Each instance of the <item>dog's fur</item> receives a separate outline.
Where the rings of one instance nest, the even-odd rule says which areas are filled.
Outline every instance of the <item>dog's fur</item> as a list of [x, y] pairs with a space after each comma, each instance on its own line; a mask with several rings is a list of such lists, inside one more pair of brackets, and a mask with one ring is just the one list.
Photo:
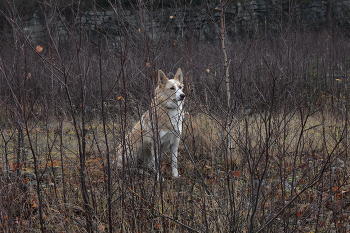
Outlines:
[[[158, 71], [158, 86], [155, 90], [154, 97], [152, 101], [150, 110], [143, 114], [140, 121], [136, 123], [132, 130], [125, 139], [124, 155], [124, 164], [134, 163], [137, 161], [149, 162], [157, 173], [157, 178], [159, 172], [156, 165], [155, 156], [155, 141], [160, 143], [160, 154], [170, 150], [172, 162], [172, 177], [179, 177], [178, 166], [178, 150], [179, 142], [182, 130], [182, 124], [184, 116], [183, 109], [185, 95], [183, 92], [183, 73], [179, 67], [173, 79], [168, 79], [162, 71]], [[123, 161], [123, 147], [121, 144], [117, 150], [117, 165], [120, 169]]]

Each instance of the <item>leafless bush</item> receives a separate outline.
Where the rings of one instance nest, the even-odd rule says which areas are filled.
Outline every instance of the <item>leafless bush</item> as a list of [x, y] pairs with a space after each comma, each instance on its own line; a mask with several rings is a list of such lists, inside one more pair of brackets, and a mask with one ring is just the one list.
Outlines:
[[[0, 228], [5, 232], [37, 230], [44, 232], [76, 231], [99, 232], [139, 231], [254, 232], [264, 231], [275, 232], [348, 230], [349, 209], [348, 130], [348, 98], [349, 37], [332, 24], [316, 31], [310, 31], [288, 25], [272, 30], [267, 29], [239, 34], [226, 27], [225, 43], [228, 62], [226, 66], [220, 41], [202, 41], [195, 37], [188, 26], [182, 37], [172, 38], [168, 28], [158, 34], [152, 33], [153, 25], [148, 22], [162, 2], [147, 5], [142, 2], [108, 1], [108, 8], [115, 12], [114, 31], [106, 31], [94, 15], [95, 26], [88, 30], [82, 27], [81, 20], [87, 10], [97, 13], [107, 3], [85, 5], [80, 2], [52, 1], [35, 2], [44, 27], [37, 38], [25, 30], [24, 12], [19, 10], [17, 1], [7, 1], [1, 13], [7, 33], [0, 45], [0, 115], [1, 125]], [[149, 109], [158, 70], [174, 73], [179, 66], [185, 72], [186, 96], [186, 119], [181, 142], [179, 165], [182, 177], [178, 179], [171, 179], [169, 157], [160, 158], [159, 165], [165, 180], [159, 180], [150, 172], [133, 172], [127, 168], [118, 171], [113, 164], [116, 148], [136, 121]], [[138, 16], [137, 24], [132, 24], [125, 15], [130, 6]], [[220, 27], [220, 21], [212, 17], [212, 23]], [[186, 3], [180, 2], [176, 6], [172, 7], [186, 7]], [[227, 100], [227, 89], [231, 97]]]

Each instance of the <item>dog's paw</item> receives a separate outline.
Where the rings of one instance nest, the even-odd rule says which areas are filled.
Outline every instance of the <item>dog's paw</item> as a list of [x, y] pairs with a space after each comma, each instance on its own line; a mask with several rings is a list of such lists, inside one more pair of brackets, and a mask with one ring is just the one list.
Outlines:
[[177, 172], [173, 172], [172, 177], [175, 179], [179, 178], [182, 176]]

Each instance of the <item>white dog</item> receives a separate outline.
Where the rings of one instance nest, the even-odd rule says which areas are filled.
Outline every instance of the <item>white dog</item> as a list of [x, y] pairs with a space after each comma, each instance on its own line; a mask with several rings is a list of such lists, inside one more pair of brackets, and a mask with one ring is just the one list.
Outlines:
[[155, 160], [155, 140], [160, 143], [160, 154], [170, 150], [172, 162], [172, 177], [179, 177], [178, 166], [178, 152], [179, 142], [182, 131], [182, 126], [184, 115], [183, 108], [185, 95], [183, 92], [183, 73], [179, 67], [173, 79], [168, 79], [162, 71], [158, 71], [158, 86], [155, 90], [154, 97], [151, 104], [151, 110], [143, 114], [140, 121], [136, 123], [131, 132], [127, 135], [124, 150], [122, 145], [119, 146], [117, 150], [117, 166], [121, 168], [124, 154], [124, 164], [134, 163], [139, 160], [145, 161], [151, 164], [156, 172], [158, 172]]

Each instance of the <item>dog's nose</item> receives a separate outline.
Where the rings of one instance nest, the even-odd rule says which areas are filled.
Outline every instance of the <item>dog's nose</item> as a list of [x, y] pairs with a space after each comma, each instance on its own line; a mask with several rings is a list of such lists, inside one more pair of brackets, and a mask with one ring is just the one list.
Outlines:
[[183, 99], [185, 98], [185, 94], [181, 93], [183, 94], [180, 94], [180, 98]]

